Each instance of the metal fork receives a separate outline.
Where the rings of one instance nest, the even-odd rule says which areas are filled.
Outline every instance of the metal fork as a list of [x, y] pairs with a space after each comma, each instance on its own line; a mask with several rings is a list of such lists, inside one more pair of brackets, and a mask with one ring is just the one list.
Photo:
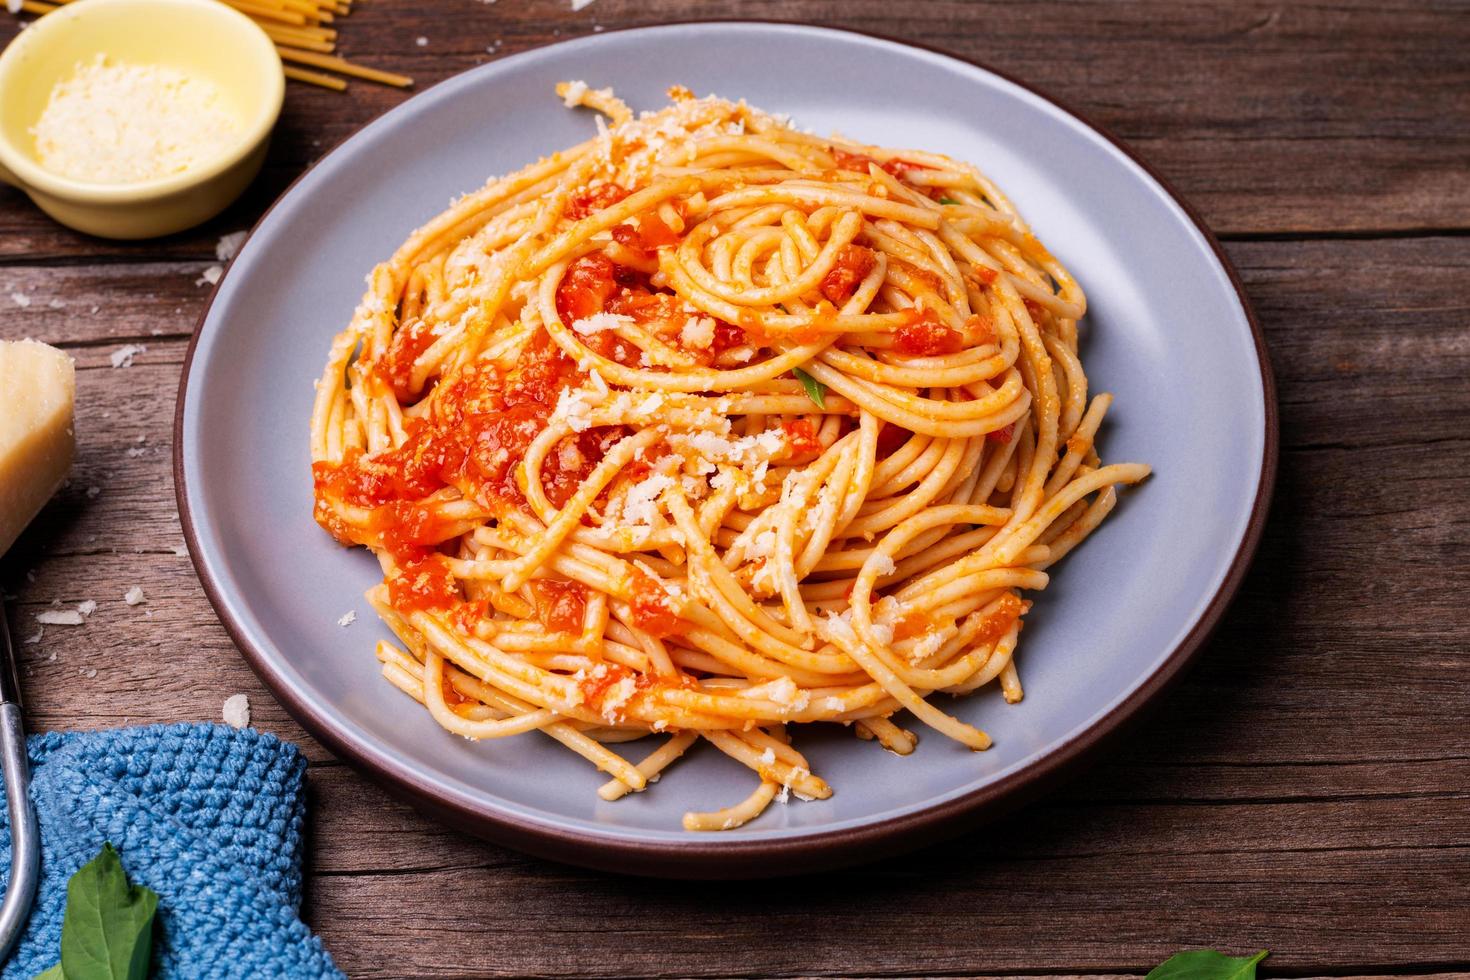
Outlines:
[[39, 879], [40, 836], [37, 818], [29, 796], [30, 777], [16, 658], [4, 611], [4, 603], [0, 600], [0, 761], [8, 806], [11, 837], [11, 863], [9, 881], [0, 911], [0, 964], [5, 961], [28, 920]]

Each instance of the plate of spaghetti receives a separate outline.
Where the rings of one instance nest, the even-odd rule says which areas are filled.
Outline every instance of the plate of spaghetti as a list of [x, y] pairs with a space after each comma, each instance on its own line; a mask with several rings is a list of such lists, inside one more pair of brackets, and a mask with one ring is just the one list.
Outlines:
[[1020, 84], [949, 57], [852, 33], [788, 25], [708, 23], [614, 32], [508, 58], [441, 84], [376, 121], [310, 170], [259, 223], [212, 300], [184, 370], [175, 444], [180, 511], [203, 584], [236, 644], [289, 711], [328, 746], [429, 811], [483, 835], [559, 859], [648, 874], [753, 876], [819, 867], [921, 844], [1033, 792], [1158, 693], [1203, 641], [1239, 581], [1259, 533], [1274, 464], [1274, 405], [1260, 334], [1214, 241], [1155, 178], [1115, 143]]

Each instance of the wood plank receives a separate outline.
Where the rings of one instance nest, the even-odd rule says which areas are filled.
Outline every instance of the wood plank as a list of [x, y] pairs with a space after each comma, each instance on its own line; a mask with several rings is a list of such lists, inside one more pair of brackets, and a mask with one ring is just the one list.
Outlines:
[[[1455, 852], [1436, 848], [1383, 851], [1275, 851], [1221, 855], [1152, 855], [1140, 860], [1105, 853], [1062, 860], [1021, 860], [1005, 854], [1007, 843], [1025, 837], [1024, 819], [994, 826], [989, 847], [975, 840], [850, 872], [778, 882], [707, 885], [581, 875], [496, 854], [485, 865], [455, 865], [412, 875], [316, 875], [310, 909], [325, 942], [353, 976], [731, 976], [829, 975], [852, 963], [879, 975], [1034, 972], [1061, 962], [1066, 970], [1142, 972], [1182, 947], [1271, 948], [1273, 972], [1338, 972], [1337, 964], [1407, 961], [1462, 970], [1464, 905], [1442, 900], [1463, 890]], [[1421, 890], [1404, 896], [1401, 883], [1411, 875]]]
[[[921, 864], [943, 862], [953, 849], [995, 860], [1050, 862], [1103, 855], [1151, 861], [1161, 856], [1208, 856], [1297, 851], [1385, 851], [1412, 848], [1470, 849], [1470, 785], [1464, 781], [1464, 764], [1433, 780], [1433, 790], [1386, 793], [1386, 783], [1360, 793], [1332, 787], [1327, 796], [1314, 797], [1296, 785], [1272, 787], [1293, 797], [1290, 801], [1186, 799], [1184, 794], [1168, 793], [1158, 800], [1103, 802], [1088, 798], [1084, 787], [1073, 786], [1030, 808], [1020, 820], [1004, 821], [910, 859]], [[363, 801], [356, 790], [358, 778], [343, 766], [313, 769], [314, 819], [313, 865], [321, 874], [368, 874], [431, 871], [499, 862], [501, 850], [418, 819], [410, 809], [375, 790], [370, 809], [383, 815], [370, 826], [362, 826]], [[1125, 767], [1103, 760], [1110, 775]], [[1219, 780], [1229, 778], [1217, 767], [1209, 774]], [[997, 834], [998, 826], [1013, 832]]]
[[[1470, 59], [1470, 21], [1458, 6], [1362, 0], [1332, 4], [1109, 2], [971, 3], [952, 0], [917, 5], [900, 13], [883, 0], [853, 0], [838, 7], [798, 0], [702, 3], [697, 13], [705, 17], [803, 19], [873, 31], [948, 49], [1022, 78], [1074, 106], [1134, 145], [1198, 205], [1214, 229], [1232, 235], [1290, 231], [1309, 233], [1470, 227]], [[637, 26], [688, 17], [692, 10], [677, 0], [654, 0], [636, 5], [607, 0], [576, 14], [559, 2], [460, 5], [452, 21], [431, 19], [408, 5], [364, 4], [341, 22], [343, 54], [365, 64], [415, 76], [419, 91], [452, 74], [531, 47], [592, 33], [597, 26]], [[60, 230], [11, 190], [0, 189], [0, 257], [76, 256], [205, 258], [221, 231], [247, 226], [307, 163], [410, 94], [357, 82], [346, 95], [292, 85], [264, 177], [243, 201], [204, 229], [156, 243], [108, 243]], [[14, 32], [14, 21], [0, 17], [0, 45]]]

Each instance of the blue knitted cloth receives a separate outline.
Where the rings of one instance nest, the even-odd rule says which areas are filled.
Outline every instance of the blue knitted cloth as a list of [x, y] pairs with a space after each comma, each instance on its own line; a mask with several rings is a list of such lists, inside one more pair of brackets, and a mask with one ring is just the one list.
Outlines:
[[[0, 974], [6, 980], [31, 977], [58, 962], [67, 881], [109, 841], [118, 849], [129, 879], [157, 891], [160, 898], [151, 977], [163, 978], [342, 978], [322, 944], [301, 920], [305, 761], [295, 747], [267, 734], [215, 725], [180, 724], [77, 733], [50, 733], [29, 738], [33, 798], [42, 829], [42, 879], [26, 932]], [[7, 815], [0, 811], [0, 873], [8, 877], [11, 838]]]

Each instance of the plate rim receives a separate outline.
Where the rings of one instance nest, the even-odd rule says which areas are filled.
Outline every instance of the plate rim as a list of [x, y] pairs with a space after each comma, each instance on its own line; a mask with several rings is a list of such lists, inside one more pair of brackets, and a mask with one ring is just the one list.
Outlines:
[[[458, 830], [544, 858], [614, 872], [674, 878], [719, 879], [776, 877], [868, 862], [946, 839], [1010, 811], [1046, 792], [1144, 713], [1176, 682], [1214, 632], [1241, 585], [1259, 546], [1274, 491], [1279, 457], [1279, 421], [1275, 379], [1263, 332], [1233, 262], [1196, 209], [1163, 175], [1120, 138], [1062, 100], [1006, 72], [938, 46], [876, 32], [797, 20], [693, 18], [620, 28], [534, 47], [511, 58], [590, 38], [682, 27], [777, 27], [875, 40], [945, 58], [993, 75], [1063, 112], [1102, 138], [1152, 179], [1206, 242], [1233, 290], [1250, 331], [1262, 386], [1264, 435], [1260, 471], [1250, 515], [1225, 575], [1190, 629], [1150, 674], [1100, 718], [1025, 767], [961, 795], [900, 816], [853, 827], [764, 839], [722, 840], [717, 836], [700, 835], [676, 842], [600, 836], [498, 810], [465, 805], [407, 767], [386, 762], [342, 733], [311, 701], [297, 696], [234, 616], [208, 563], [203, 559], [190, 505], [183, 456], [184, 419], [195, 352], [227, 271], [213, 287], [195, 323], [182, 366], [175, 407], [172, 469], [179, 516], [192, 564], [213, 610], [243, 659], [285, 710], [306, 732], [390, 794]], [[369, 126], [445, 82], [476, 68], [452, 74], [363, 125], [296, 176], [251, 226], [243, 245], [308, 174]]]

